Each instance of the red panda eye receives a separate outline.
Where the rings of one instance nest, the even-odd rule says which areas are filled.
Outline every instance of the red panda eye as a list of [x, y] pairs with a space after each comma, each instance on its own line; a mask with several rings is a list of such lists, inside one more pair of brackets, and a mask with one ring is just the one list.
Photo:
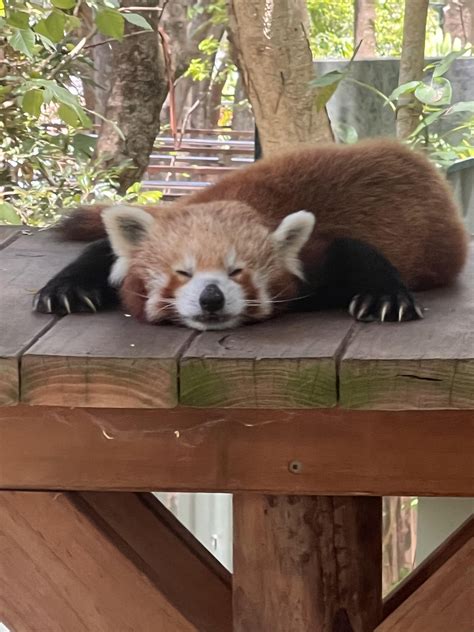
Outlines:
[[183, 270], [175, 270], [176, 274], [183, 276], [187, 278], [192, 278], [193, 275], [192, 272], [187, 271]]
[[229, 277], [234, 277], [238, 275], [243, 272], [243, 269], [241, 268], [237, 268], [229, 272]]

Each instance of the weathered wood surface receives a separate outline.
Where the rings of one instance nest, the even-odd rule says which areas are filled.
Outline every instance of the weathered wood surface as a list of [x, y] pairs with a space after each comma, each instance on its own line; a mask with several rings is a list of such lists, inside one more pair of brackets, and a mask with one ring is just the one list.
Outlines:
[[3, 228], [0, 239], [8, 233], [9, 239], [5, 239], [6, 246], [0, 250], [0, 405], [9, 405], [17, 403], [19, 399], [19, 363], [21, 355], [31, 344], [52, 326], [57, 319], [53, 316], [32, 313], [32, 302], [34, 294], [55, 272], [75, 257], [81, 247], [76, 244], [66, 244], [56, 243], [46, 232], [29, 235], [18, 236], [18, 231], [12, 230], [6, 232]]
[[241, 328], [233, 332], [207, 332], [196, 337], [180, 361], [180, 400], [183, 405], [209, 407], [269, 408], [331, 407], [337, 404], [336, 371], [336, 355], [352, 326], [350, 319], [335, 314], [330, 320], [324, 314], [301, 314], [286, 316], [257, 325]]
[[381, 620], [382, 608], [381, 566], [382, 560], [382, 511], [380, 498], [344, 498], [304, 496], [272, 496], [237, 494], [234, 498], [233, 612], [234, 616], [234, 632], [304, 632], [308, 631], [327, 632], [341, 631], [366, 632], [373, 630]]
[[428, 309], [424, 321], [399, 325], [387, 324], [355, 325], [347, 314], [333, 313], [289, 315], [264, 323], [227, 332], [210, 332], [198, 335], [182, 328], [156, 327], [136, 323], [121, 312], [95, 315], [74, 315], [61, 319], [31, 312], [33, 293], [81, 249], [82, 245], [56, 242], [48, 232], [19, 236], [14, 228], [0, 253], [0, 324], [0, 406], [20, 402], [48, 406], [161, 408], [177, 406], [281, 409], [345, 407], [371, 409], [474, 409], [474, 249], [470, 266], [457, 287], [423, 294], [421, 298]]
[[375, 632], [472, 632], [474, 624], [474, 539], [471, 539], [449, 559], [390, 615], [376, 628]]
[[139, 408], [151, 408], [174, 407], [178, 402], [177, 359], [181, 350], [192, 337], [194, 333], [183, 328], [170, 330], [165, 327], [158, 328], [146, 327], [121, 312], [93, 314], [76, 314], [63, 319], [59, 322], [25, 353], [22, 359], [22, 382], [21, 397], [23, 402], [33, 405], [51, 405], [76, 407]]
[[306, 494], [329, 494], [473, 496], [474, 415], [469, 411], [427, 411], [401, 412], [328, 410], [290, 411], [216, 409], [126, 410], [16, 406], [0, 409], [0, 488], [21, 489], [159, 490], [237, 492], [241, 491]]
[[[408, 599], [428, 580], [437, 572], [463, 547], [474, 540], [474, 516], [471, 516], [443, 542], [425, 559], [394, 589], [390, 592], [384, 600], [383, 607], [383, 619], [387, 618]], [[474, 607], [474, 592], [472, 595]], [[473, 611], [472, 609], [474, 623], [474, 608]]]
[[431, 292], [420, 293], [419, 298], [426, 309], [424, 320], [406, 324], [384, 324], [358, 325], [341, 361], [340, 368], [340, 404], [347, 408], [406, 409], [437, 409], [474, 408], [474, 249], [468, 266], [457, 285]]
[[[79, 506], [69, 494], [10, 492], [1, 492], [0, 497], [0, 520], [2, 535], [2, 546], [0, 558], [0, 621], [10, 629], [20, 632], [105, 632], [131, 630], [143, 632], [216, 632], [230, 628], [200, 627], [177, 608], [177, 604], [168, 598], [156, 582], [152, 568], [142, 563], [135, 552], [106, 521], [87, 506]], [[212, 608], [203, 618], [211, 619], [214, 612]]]

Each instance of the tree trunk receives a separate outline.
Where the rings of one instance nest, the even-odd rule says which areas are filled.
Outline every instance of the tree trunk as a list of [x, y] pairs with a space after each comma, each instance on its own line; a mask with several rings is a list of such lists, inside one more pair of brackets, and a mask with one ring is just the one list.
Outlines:
[[308, 14], [305, 0], [229, 0], [229, 24], [231, 40], [234, 47], [234, 55], [240, 70], [259, 130], [264, 155], [273, 153], [280, 148], [307, 142], [320, 142], [333, 140], [326, 111], [318, 112], [309, 82], [314, 78], [312, 56], [308, 40]]
[[[140, 12], [153, 27], [153, 31], [129, 37], [125, 37], [122, 42], [114, 44], [113, 57], [113, 82], [105, 110], [105, 118], [114, 123], [102, 122], [97, 147], [97, 155], [105, 167], [119, 166], [129, 159], [130, 165], [123, 169], [119, 177], [120, 192], [124, 193], [130, 185], [141, 179], [147, 168], [151, 151], [160, 126], [160, 113], [168, 88], [160, 38], [157, 32], [160, 12]], [[123, 0], [122, 6], [156, 7], [156, 0]], [[126, 35], [142, 30], [127, 23]], [[117, 128], [124, 134], [122, 138]]]
[[255, 123], [253, 116], [242, 79], [240, 72], [239, 74], [235, 88], [234, 99], [234, 103], [232, 121], [232, 128], [236, 130], [253, 131]]
[[474, 39], [474, 30], [472, 26], [474, 23], [474, 0], [449, 0], [443, 10], [443, 33], [449, 33], [453, 39], [459, 38], [463, 47], [469, 43], [473, 43]]
[[358, 54], [358, 58], [371, 58], [376, 56], [375, 20], [376, 16], [376, 0], [355, 0], [354, 7], [354, 43], [356, 47], [362, 41]]
[[[423, 75], [426, 25], [428, 6], [428, 0], [405, 0], [405, 7], [402, 49], [400, 62], [399, 85], [412, 81], [420, 81]], [[397, 114], [397, 136], [402, 139], [407, 138], [418, 125], [421, 111], [421, 105], [412, 94], [402, 96], [399, 100], [399, 108]]]

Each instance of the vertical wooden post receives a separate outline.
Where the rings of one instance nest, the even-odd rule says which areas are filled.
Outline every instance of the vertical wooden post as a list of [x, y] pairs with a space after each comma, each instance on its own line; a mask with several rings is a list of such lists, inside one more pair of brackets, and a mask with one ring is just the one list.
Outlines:
[[380, 621], [382, 602], [382, 513], [381, 498], [372, 497], [273, 496], [265, 495], [234, 494], [234, 563], [233, 588], [234, 632], [372, 632]]

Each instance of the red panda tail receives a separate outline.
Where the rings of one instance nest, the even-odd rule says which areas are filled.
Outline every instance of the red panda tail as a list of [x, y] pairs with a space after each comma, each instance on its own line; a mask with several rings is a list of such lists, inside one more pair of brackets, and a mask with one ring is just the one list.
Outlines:
[[106, 231], [102, 219], [102, 211], [108, 206], [105, 204], [99, 205], [79, 206], [66, 216], [60, 220], [57, 229], [63, 239], [71, 241], [94, 241], [102, 238], [106, 236]]

